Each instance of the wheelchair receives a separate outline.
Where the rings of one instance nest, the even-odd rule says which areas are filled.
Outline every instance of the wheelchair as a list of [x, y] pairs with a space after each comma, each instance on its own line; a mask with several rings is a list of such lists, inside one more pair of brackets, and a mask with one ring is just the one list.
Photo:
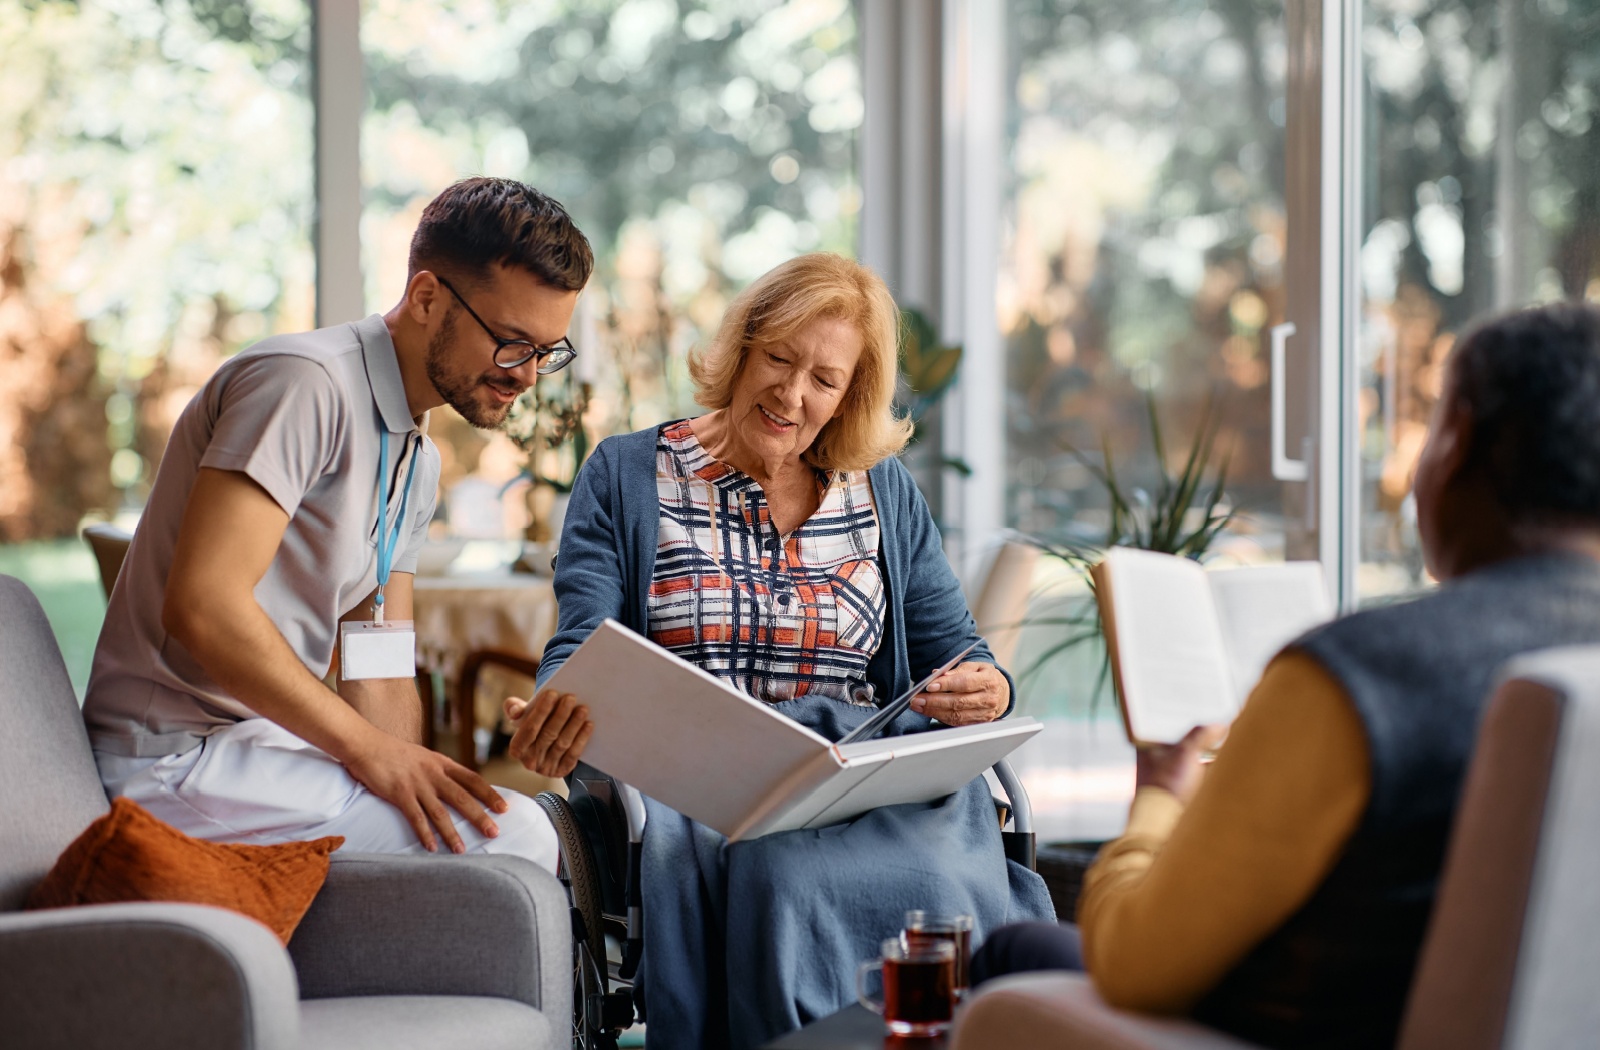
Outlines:
[[[575, 1050], [614, 1050], [621, 1031], [646, 1020], [642, 997], [636, 994], [635, 981], [643, 951], [641, 867], [645, 808], [640, 792], [581, 762], [567, 778], [568, 798], [547, 791], [535, 797], [556, 828], [561, 848], [559, 877], [569, 894], [574, 947], [573, 976], [574, 998], [573, 1043]], [[991, 788], [997, 785], [1005, 799], [995, 798], [1005, 856], [1036, 871], [1037, 850], [1032, 811], [1026, 792], [1009, 763], [1003, 760], [993, 765]]]

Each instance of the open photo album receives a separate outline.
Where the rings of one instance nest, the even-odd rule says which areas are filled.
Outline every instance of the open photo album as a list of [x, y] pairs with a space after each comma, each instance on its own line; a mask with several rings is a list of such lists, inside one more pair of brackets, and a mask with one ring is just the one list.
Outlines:
[[935, 800], [955, 792], [1043, 728], [1032, 718], [1012, 718], [983, 724], [837, 744], [609, 619], [578, 648], [546, 685], [576, 695], [588, 708], [595, 728], [583, 761], [737, 842], [778, 831], [827, 826], [885, 805]]

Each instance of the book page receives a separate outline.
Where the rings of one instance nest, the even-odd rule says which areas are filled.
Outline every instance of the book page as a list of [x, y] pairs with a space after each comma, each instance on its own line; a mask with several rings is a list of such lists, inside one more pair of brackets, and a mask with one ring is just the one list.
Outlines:
[[1016, 717], [977, 725], [934, 730], [844, 745], [837, 748], [847, 764], [841, 776], [849, 776], [858, 765], [869, 765], [872, 773], [856, 782], [831, 805], [805, 822], [804, 827], [822, 827], [885, 805], [930, 801], [952, 794], [1044, 728], [1031, 717]]
[[784, 796], [805, 797], [839, 768], [828, 740], [609, 619], [558, 670], [547, 686], [573, 694], [588, 707], [595, 729], [582, 759], [674, 809], [726, 835], [733, 835], [755, 818], [786, 808]]
[[1126, 548], [1112, 548], [1096, 573], [1102, 609], [1130, 740], [1136, 743], [1174, 744], [1197, 725], [1230, 722], [1238, 708], [1220, 628], [1205, 570], [1198, 563], [1176, 556]]
[[1237, 702], [1241, 706], [1272, 658], [1287, 644], [1305, 631], [1331, 619], [1334, 611], [1319, 562], [1291, 562], [1283, 564], [1212, 570], [1207, 573], [1229, 658], [1230, 674]]

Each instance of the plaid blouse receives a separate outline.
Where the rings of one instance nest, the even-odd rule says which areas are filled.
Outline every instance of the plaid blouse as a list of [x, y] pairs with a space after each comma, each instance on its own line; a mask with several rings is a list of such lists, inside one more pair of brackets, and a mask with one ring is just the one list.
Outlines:
[[827, 479], [819, 510], [786, 537], [776, 533], [761, 486], [744, 472], [710, 457], [685, 421], [663, 428], [657, 447], [657, 482], [661, 514], [657, 554], [648, 600], [650, 640], [770, 704], [812, 694], [871, 706], [874, 690], [865, 680], [868, 663], [883, 641], [887, 597], [878, 563], [879, 527], [866, 472], [837, 472]]

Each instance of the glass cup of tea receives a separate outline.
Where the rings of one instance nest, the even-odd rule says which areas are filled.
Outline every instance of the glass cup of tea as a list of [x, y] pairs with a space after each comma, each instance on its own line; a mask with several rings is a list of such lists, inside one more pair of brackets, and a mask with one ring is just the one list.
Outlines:
[[[955, 949], [948, 941], [931, 941], [914, 945], [898, 937], [882, 941], [880, 959], [862, 963], [857, 972], [857, 994], [861, 1004], [884, 1017], [888, 1029], [896, 1035], [922, 1037], [939, 1035], [950, 1027], [955, 1003], [953, 987]], [[873, 972], [881, 973], [881, 998], [870, 997], [867, 990]]]
[[971, 938], [974, 922], [972, 915], [938, 915], [919, 910], [906, 912], [904, 929], [901, 934], [902, 941], [908, 945], [939, 942], [951, 943], [954, 951], [954, 993], [958, 1002], [970, 987]]

